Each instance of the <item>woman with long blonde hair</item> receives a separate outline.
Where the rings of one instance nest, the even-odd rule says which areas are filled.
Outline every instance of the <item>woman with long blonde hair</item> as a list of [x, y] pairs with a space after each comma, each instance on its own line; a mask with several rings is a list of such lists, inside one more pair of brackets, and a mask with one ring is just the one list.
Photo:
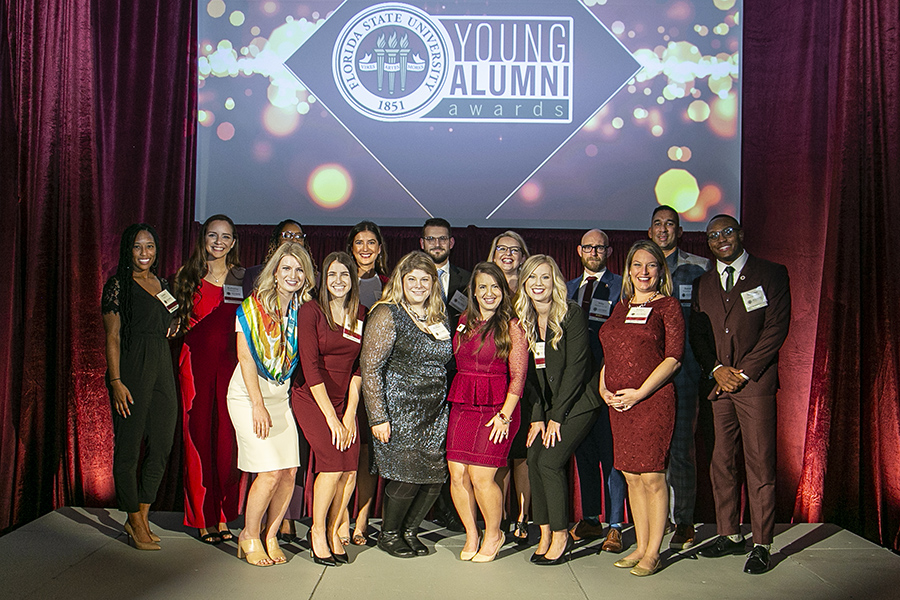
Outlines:
[[450, 332], [434, 263], [426, 253], [417, 251], [408, 254], [399, 261], [379, 301], [372, 307], [367, 320], [360, 359], [364, 397], [372, 433], [372, 449], [378, 473], [387, 480], [382, 512], [383, 520], [377, 547], [397, 558], [427, 555], [429, 550], [417, 537], [418, 527], [436, 499], [447, 476], [445, 451], [448, 417], [446, 398], [446, 364], [452, 356]]
[[[241, 471], [257, 474], [247, 496], [244, 528], [239, 536], [238, 558], [245, 556], [248, 563], [258, 566], [286, 563], [286, 557], [279, 547], [277, 535], [292, 495], [299, 458], [299, 443], [297, 429], [289, 401], [291, 376], [298, 363], [297, 324], [299, 306], [311, 300], [313, 266], [308, 253], [299, 243], [289, 242], [278, 247], [260, 274], [253, 293], [241, 303], [237, 313], [237, 351], [239, 362], [228, 385], [227, 408], [237, 436], [238, 467]], [[266, 522], [264, 550], [260, 537], [263, 518]]]
[[552, 258], [544, 255], [533, 255], [523, 263], [520, 273], [521, 281], [515, 304], [516, 312], [525, 331], [530, 351], [529, 366], [524, 395], [530, 422], [527, 437], [529, 475], [532, 485], [532, 505], [534, 522], [539, 525], [541, 534], [538, 546], [531, 560], [538, 565], [557, 565], [565, 560], [573, 542], [569, 534], [567, 466], [570, 458], [593, 424], [601, 401], [597, 389], [597, 375], [591, 376], [587, 321], [579, 305], [566, 299], [566, 285], [558, 266]]

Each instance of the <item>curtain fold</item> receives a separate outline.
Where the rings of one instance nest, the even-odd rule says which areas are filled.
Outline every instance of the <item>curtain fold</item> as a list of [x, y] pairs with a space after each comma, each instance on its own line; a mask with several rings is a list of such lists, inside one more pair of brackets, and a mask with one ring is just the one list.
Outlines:
[[900, 283], [892, 266], [900, 257], [892, 238], [900, 221], [900, 169], [897, 162], [900, 149], [900, 3], [893, 1], [862, 0], [835, 4], [833, 17], [840, 32], [833, 82], [834, 115], [829, 125], [829, 163], [825, 201], [830, 212], [824, 262], [831, 267], [823, 273], [802, 478], [797, 491], [795, 511], [798, 519], [833, 522], [900, 551], [900, 348], [900, 322], [897, 313]]

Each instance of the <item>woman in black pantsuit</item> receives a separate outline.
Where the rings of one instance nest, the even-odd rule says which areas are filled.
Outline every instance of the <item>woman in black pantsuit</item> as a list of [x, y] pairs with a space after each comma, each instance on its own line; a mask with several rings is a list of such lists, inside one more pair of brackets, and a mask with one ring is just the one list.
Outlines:
[[[154, 229], [148, 224], [133, 224], [122, 235], [118, 268], [104, 286], [101, 307], [106, 336], [107, 384], [113, 409], [114, 441], [113, 472], [118, 506], [129, 515], [124, 528], [139, 550], [160, 550], [159, 539], [149, 529], [149, 508], [155, 497], [164, 472], [172, 445], [177, 417], [177, 402], [172, 362], [167, 337], [172, 319], [171, 315], [178, 305], [166, 289], [166, 282], [157, 276], [158, 237]], [[137, 475], [143, 442], [144, 454], [140, 467], [140, 482]]]
[[554, 260], [546, 255], [535, 255], [527, 259], [520, 271], [520, 286], [516, 301], [516, 310], [527, 337], [531, 351], [524, 395], [525, 405], [524, 419], [530, 409], [530, 425], [526, 443], [528, 450], [527, 460], [532, 491], [532, 511], [534, 522], [540, 526], [541, 536], [539, 544], [531, 560], [539, 565], [554, 565], [563, 562], [573, 542], [569, 535], [567, 466], [570, 458], [589, 430], [597, 416], [597, 409], [601, 406], [596, 375], [592, 377], [587, 323], [580, 307], [567, 299], [565, 282]]

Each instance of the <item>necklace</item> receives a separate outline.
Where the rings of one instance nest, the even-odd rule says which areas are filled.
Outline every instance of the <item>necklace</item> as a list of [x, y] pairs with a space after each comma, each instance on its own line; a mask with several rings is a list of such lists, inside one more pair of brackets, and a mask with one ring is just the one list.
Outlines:
[[416, 320], [421, 323], [425, 323], [427, 320], [427, 310], [425, 315], [420, 317], [412, 308], [407, 302], [403, 302], [403, 306], [406, 311]]
[[[640, 308], [644, 307], [656, 297], [659, 295], [659, 291], [655, 291], [653, 295], [641, 304], [636, 307]], [[630, 306], [634, 307], [635, 305], [630, 299], [629, 301], [629, 306]]]
[[219, 283], [221, 279], [222, 278], [226, 276], [228, 272], [228, 271], [227, 267], [226, 270], [218, 277], [216, 277], [212, 270], [208, 268], [208, 275], [213, 279], [215, 283]]

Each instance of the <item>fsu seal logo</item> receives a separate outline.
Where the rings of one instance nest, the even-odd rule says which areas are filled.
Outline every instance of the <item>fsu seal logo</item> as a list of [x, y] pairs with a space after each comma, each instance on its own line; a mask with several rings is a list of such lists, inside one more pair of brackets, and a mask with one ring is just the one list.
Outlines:
[[411, 120], [427, 112], [441, 99], [453, 59], [453, 50], [445, 28], [428, 14], [413, 6], [390, 2], [372, 6], [352, 17], [342, 29], [333, 50], [333, 74], [339, 91], [348, 104], [360, 113], [376, 120], [387, 121]]

